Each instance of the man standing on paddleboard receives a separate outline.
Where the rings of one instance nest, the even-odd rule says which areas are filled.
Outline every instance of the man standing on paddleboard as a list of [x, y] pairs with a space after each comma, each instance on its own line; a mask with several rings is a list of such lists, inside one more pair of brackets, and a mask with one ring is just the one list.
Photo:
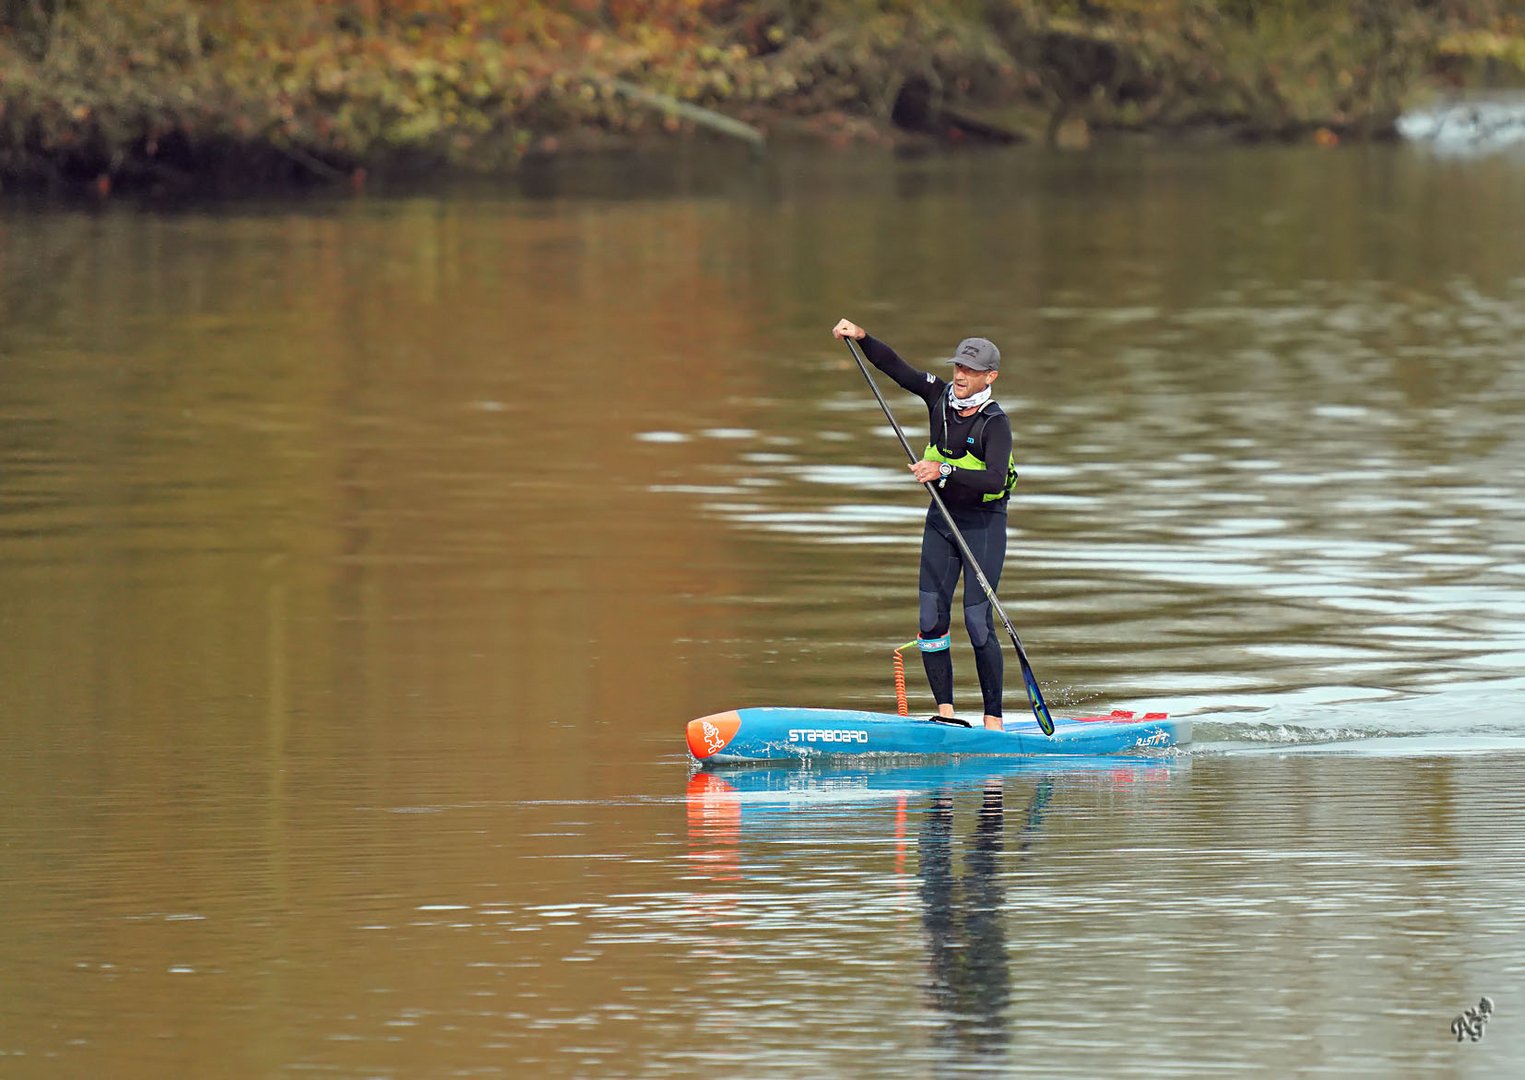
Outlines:
[[[993, 590], [998, 586], [1007, 544], [1007, 509], [1017, 476], [1013, 456], [1013, 434], [1008, 416], [991, 398], [991, 387], [999, 376], [1000, 355], [995, 345], [985, 338], [965, 338], [947, 362], [954, 366], [951, 381], [913, 368], [891, 348], [844, 318], [832, 329], [835, 338], [858, 340], [868, 360], [903, 388], [927, 402], [931, 437], [921, 459], [909, 466], [916, 482], [934, 484]], [[995, 631], [991, 602], [966, 568], [951, 530], [934, 505], [929, 505], [922, 543], [919, 583], [919, 646], [931, 690], [940, 716], [953, 717], [953, 667], [949, 651], [952, 598], [961, 573], [965, 576], [963, 608], [983, 698], [984, 727], [1002, 731], [1003, 650]]]

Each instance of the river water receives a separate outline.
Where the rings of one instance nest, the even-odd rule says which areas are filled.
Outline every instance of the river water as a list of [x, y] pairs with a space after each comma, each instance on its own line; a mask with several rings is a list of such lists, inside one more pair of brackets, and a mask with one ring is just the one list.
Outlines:
[[[1075, 157], [1020, 151], [898, 158], [872, 151], [787, 153], [761, 164], [703, 145], [670, 156], [552, 163], [508, 185], [184, 206], [0, 202], [0, 1077], [545, 1076], [1506, 1075], [1525, 1051], [1525, 161], [1504, 154], [1470, 160], [1397, 145], [1349, 149], [1119, 147]], [[1145, 707], [1193, 717], [1198, 742], [1186, 754], [1105, 762], [960, 762], [691, 773], [681, 735], [689, 717], [751, 703], [892, 709], [891, 649], [915, 635], [915, 567], [923, 504], [882, 415], [829, 326], [846, 315], [929, 368], [971, 332], [997, 340], [1022, 472], [1002, 593], [1056, 714]], [[1495, 1008], [1475, 1042], [1450, 1026], [1486, 994]], [[963, 706], [978, 708], [967, 644], [954, 632]], [[913, 661], [912, 707], [930, 707]], [[890, 398], [913, 430], [919, 403]]]

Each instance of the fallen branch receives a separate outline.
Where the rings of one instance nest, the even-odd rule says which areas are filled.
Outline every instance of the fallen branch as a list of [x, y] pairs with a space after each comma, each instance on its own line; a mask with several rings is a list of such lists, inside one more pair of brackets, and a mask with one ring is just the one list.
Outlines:
[[673, 97], [646, 88], [622, 79], [611, 79], [608, 84], [614, 91], [636, 102], [653, 107], [669, 115], [676, 116], [723, 135], [738, 139], [751, 145], [755, 152], [765, 151], [766, 138], [757, 128], [710, 109], [683, 102]]

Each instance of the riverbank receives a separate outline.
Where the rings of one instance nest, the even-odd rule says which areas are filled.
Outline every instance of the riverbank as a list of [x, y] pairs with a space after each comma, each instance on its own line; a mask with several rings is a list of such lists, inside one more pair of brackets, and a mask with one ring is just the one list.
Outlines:
[[1347, 5], [1332, 15], [1300, 3], [1242, 5], [1176, 0], [1141, 10], [1120, 0], [1086, 5], [1083, 20], [1058, 0], [973, 7], [909, 1], [866, 8], [847, 0], [804, 6], [749, 0], [615, 0], [593, 15], [572, 0], [499, 5], [448, 0], [321, 2], [286, 11], [244, 1], [148, 0], [128, 10], [0, 0], [0, 180], [10, 185], [152, 189], [354, 183], [376, 173], [512, 170], [529, 157], [608, 148], [707, 129], [755, 143], [783, 138], [937, 143], [1034, 142], [1075, 149], [1117, 132], [1325, 142], [1390, 137], [1403, 108], [1436, 88], [1478, 77], [1525, 80], [1525, 21], [1487, 6], [1446, 18], [1403, 3]]

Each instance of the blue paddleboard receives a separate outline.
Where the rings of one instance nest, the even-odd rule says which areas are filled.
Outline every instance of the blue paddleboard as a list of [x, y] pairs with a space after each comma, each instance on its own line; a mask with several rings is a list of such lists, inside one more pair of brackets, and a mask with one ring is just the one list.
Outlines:
[[1044, 735], [1033, 718], [1008, 719], [1003, 732], [866, 711], [775, 707], [737, 709], [691, 720], [686, 729], [687, 747], [695, 759], [706, 764], [793, 760], [826, 756], [865, 755], [975, 755], [998, 756], [1057, 755], [1106, 755], [1187, 745], [1191, 739], [1191, 721], [1175, 720], [1162, 713], [1137, 714], [1118, 710], [1108, 715], [1055, 720], [1054, 735]]

